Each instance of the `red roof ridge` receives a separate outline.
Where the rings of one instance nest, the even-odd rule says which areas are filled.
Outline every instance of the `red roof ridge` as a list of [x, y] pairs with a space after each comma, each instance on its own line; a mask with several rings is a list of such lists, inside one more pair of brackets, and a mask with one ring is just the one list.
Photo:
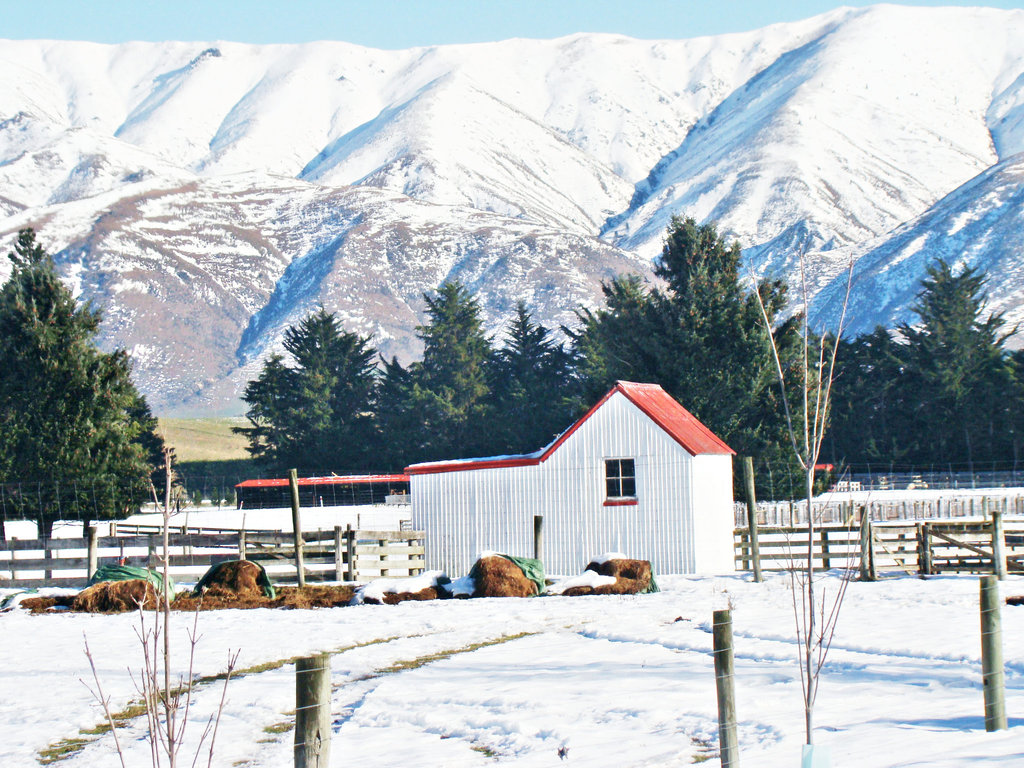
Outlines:
[[616, 381], [615, 391], [619, 391], [692, 455], [713, 454], [736, 455], [732, 449], [689, 411], [657, 384], [623, 381]]
[[414, 464], [404, 468], [407, 474], [431, 474], [455, 471], [537, 465], [545, 461], [606, 402], [617, 392], [621, 394], [692, 455], [709, 454], [736, 454], [733, 450], [671, 396], [659, 384], [624, 381], [620, 380], [583, 416], [557, 437], [545, 448], [537, 452], [515, 456], [489, 457]]

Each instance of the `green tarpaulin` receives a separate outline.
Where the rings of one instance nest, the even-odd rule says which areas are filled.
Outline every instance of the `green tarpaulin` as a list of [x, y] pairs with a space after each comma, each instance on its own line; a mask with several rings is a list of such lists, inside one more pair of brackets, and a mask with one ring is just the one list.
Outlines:
[[[200, 595], [203, 589], [209, 586], [210, 582], [214, 579], [221, 570], [226, 567], [242, 561], [234, 560], [220, 563], [213, 566], [206, 572], [197, 584], [194, 590], [195, 595]], [[273, 599], [277, 596], [275, 589], [271, 583], [263, 566], [259, 563], [253, 562], [259, 569], [260, 574], [257, 580], [258, 584], [261, 586], [266, 597]]]
[[[106, 581], [123, 581], [139, 579], [151, 582], [162, 595], [163, 588], [163, 575], [156, 571], [138, 567], [123, 565], [103, 565], [98, 568], [88, 581], [89, 586]], [[175, 593], [175, 586], [173, 580], [168, 577], [168, 594], [173, 597]]]
[[[542, 562], [537, 559], [519, 557], [502, 554], [501, 556], [515, 564], [523, 573], [528, 578], [536, 585], [538, 595], [543, 594], [546, 590], [546, 578]], [[475, 575], [471, 572], [471, 576]]]

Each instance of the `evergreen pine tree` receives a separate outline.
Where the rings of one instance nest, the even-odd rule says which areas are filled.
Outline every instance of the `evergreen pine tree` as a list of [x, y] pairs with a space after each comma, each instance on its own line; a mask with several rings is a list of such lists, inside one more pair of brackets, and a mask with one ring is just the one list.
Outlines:
[[236, 430], [249, 439], [250, 454], [278, 470], [295, 467], [308, 473], [370, 469], [374, 459], [378, 440], [375, 414], [377, 393], [376, 351], [370, 344], [369, 339], [341, 329], [333, 315], [322, 308], [286, 330], [283, 345], [293, 364], [289, 367], [281, 355], [273, 355], [265, 363], [258, 378], [248, 383], [243, 399], [248, 405], [247, 417], [252, 426]]
[[1018, 349], [1009, 354], [1009, 362], [1012, 378], [1011, 388], [1007, 400], [1010, 417], [1007, 422], [1008, 441], [1010, 445], [1010, 454], [1008, 458], [1012, 459], [1015, 472], [1024, 462], [1024, 409], [1024, 349]]
[[901, 462], [916, 453], [919, 441], [913, 431], [910, 416], [915, 406], [910, 402], [913, 394], [907, 384], [907, 372], [902, 358], [901, 349], [889, 330], [879, 325], [874, 331], [842, 344], [838, 357], [837, 372], [832, 391], [832, 420], [827, 439], [827, 449], [832, 461], [836, 466], [853, 462], [860, 464]]
[[380, 381], [378, 419], [381, 437], [380, 459], [385, 467], [392, 470], [400, 470], [426, 454], [427, 446], [423, 443], [429, 437], [422, 428], [421, 420], [414, 397], [414, 384], [422, 363], [414, 362], [406, 370], [396, 358], [389, 360], [383, 360], [383, 369]]
[[987, 298], [984, 288], [987, 278], [975, 269], [965, 267], [956, 275], [947, 261], [939, 260], [929, 267], [913, 309], [920, 319], [916, 325], [904, 324], [899, 328], [906, 342], [902, 355], [909, 373], [907, 385], [916, 393], [913, 433], [919, 435], [931, 454], [944, 457], [946, 461], [964, 461], [972, 472], [975, 461], [1001, 454], [997, 435], [1004, 433], [1003, 426], [1012, 418], [1008, 412], [1006, 394], [1012, 386], [1012, 372], [1002, 348], [1006, 338], [1015, 331], [1003, 332], [1004, 321], [1001, 313], [993, 313], [983, 320]]
[[575, 379], [573, 375], [571, 355], [559, 344], [552, 340], [550, 330], [534, 322], [524, 303], [519, 302], [503, 348], [494, 357], [492, 381], [493, 422], [496, 442], [494, 453], [518, 453], [534, 450], [547, 444], [572, 422]]
[[487, 373], [493, 353], [490, 342], [483, 332], [479, 304], [459, 281], [450, 281], [440, 285], [435, 296], [425, 295], [429, 324], [417, 327], [418, 336], [424, 343], [423, 363], [410, 369], [413, 377], [412, 401], [420, 419], [420, 430], [414, 442], [422, 452], [412, 460], [430, 460], [477, 455], [488, 452], [493, 443], [487, 418], [490, 389]]
[[[658, 383], [734, 449], [757, 458], [762, 495], [786, 493], [794, 464], [787, 451], [788, 441], [770, 348], [764, 337], [761, 314], [755, 297], [740, 281], [741, 252], [738, 244], [727, 245], [713, 224], [698, 225], [693, 219], [673, 218], [667, 230], [662, 255], [655, 271], [666, 287], [646, 287], [637, 277], [618, 278], [605, 287], [606, 306], [601, 311], [580, 313], [582, 328], [572, 334], [581, 360], [580, 371], [585, 380], [585, 400], [591, 402], [617, 378]], [[772, 323], [786, 304], [786, 286], [783, 282], [764, 280], [757, 285]], [[792, 364], [797, 351], [796, 318], [781, 323], [773, 330], [785, 365]], [[773, 487], [768, 488], [768, 465], [773, 467]]]
[[292, 378], [282, 355], [274, 353], [265, 362], [257, 378], [247, 383], [242, 399], [249, 406], [246, 415], [251, 427], [234, 427], [233, 431], [242, 435], [248, 440], [248, 451], [253, 459], [268, 466], [278, 464], [279, 458], [293, 455], [302, 434], [294, 431], [293, 426], [288, 420], [295, 397]]
[[21, 230], [13, 253], [8, 255], [14, 266], [10, 279], [0, 289], [0, 482], [20, 482], [25, 493], [21, 512], [38, 520], [40, 536], [49, 537], [55, 520], [69, 512], [91, 518], [112, 518], [129, 514], [148, 496], [151, 454], [163, 448], [147, 405], [131, 382], [129, 357], [121, 350], [106, 354], [95, 347], [101, 314], [88, 305], [79, 305], [58, 277], [52, 259], [36, 241], [33, 230]]

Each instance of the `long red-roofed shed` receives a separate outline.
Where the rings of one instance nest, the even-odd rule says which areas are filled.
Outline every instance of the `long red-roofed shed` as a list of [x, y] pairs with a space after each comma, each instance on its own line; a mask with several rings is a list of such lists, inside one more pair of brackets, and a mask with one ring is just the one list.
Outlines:
[[[365, 475], [334, 475], [297, 478], [301, 506], [347, 506], [373, 504], [383, 504], [389, 496], [401, 496], [409, 493], [409, 476], [405, 474], [369, 474]], [[289, 478], [257, 478], [243, 481], [235, 485], [238, 508], [287, 508], [290, 504]]]
[[544, 515], [545, 565], [551, 573], [579, 573], [590, 558], [611, 550], [651, 561], [661, 573], [727, 572], [733, 570], [732, 449], [658, 385], [620, 381], [586, 414], [544, 448], [530, 454], [432, 462], [406, 467], [411, 486], [413, 526], [427, 531], [427, 566], [459, 574], [466, 572], [480, 550], [496, 550], [518, 555], [532, 555], [533, 515]]

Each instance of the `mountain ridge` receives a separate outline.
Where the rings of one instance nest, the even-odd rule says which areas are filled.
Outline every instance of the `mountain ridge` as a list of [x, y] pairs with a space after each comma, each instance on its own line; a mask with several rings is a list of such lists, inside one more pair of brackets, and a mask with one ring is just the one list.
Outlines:
[[303, 312], [323, 304], [354, 330], [372, 334], [385, 353], [414, 358], [424, 293], [456, 275], [481, 295], [488, 331], [500, 336], [517, 298], [526, 298], [549, 327], [572, 322], [575, 307], [599, 305], [601, 281], [623, 270], [650, 276], [665, 227], [673, 213], [716, 222], [727, 239], [738, 239], [753, 273], [794, 278], [801, 253], [807, 257], [815, 319], [835, 321], [840, 273], [852, 257], [858, 281], [851, 306], [854, 330], [911, 320], [912, 289], [930, 258], [941, 256], [988, 271], [993, 308], [1017, 319], [1024, 304], [1022, 201], [1014, 192], [1024, 148], [1024, 10], [873, 6], [837, 9], [810, 19], [717, 37], [644, 41], [617, 35], [587, 35], [386, 51], [337, 42], [258, 46], [223, 41], [101, 44], [48, 41], [0, 41], [0, 247], [7, 248], [19, 228], [34, 225], [75, 292], [105, 309], [101, 343], [130, 350], [140, 386], [160, 412], [237, 412], [240, 388]]

